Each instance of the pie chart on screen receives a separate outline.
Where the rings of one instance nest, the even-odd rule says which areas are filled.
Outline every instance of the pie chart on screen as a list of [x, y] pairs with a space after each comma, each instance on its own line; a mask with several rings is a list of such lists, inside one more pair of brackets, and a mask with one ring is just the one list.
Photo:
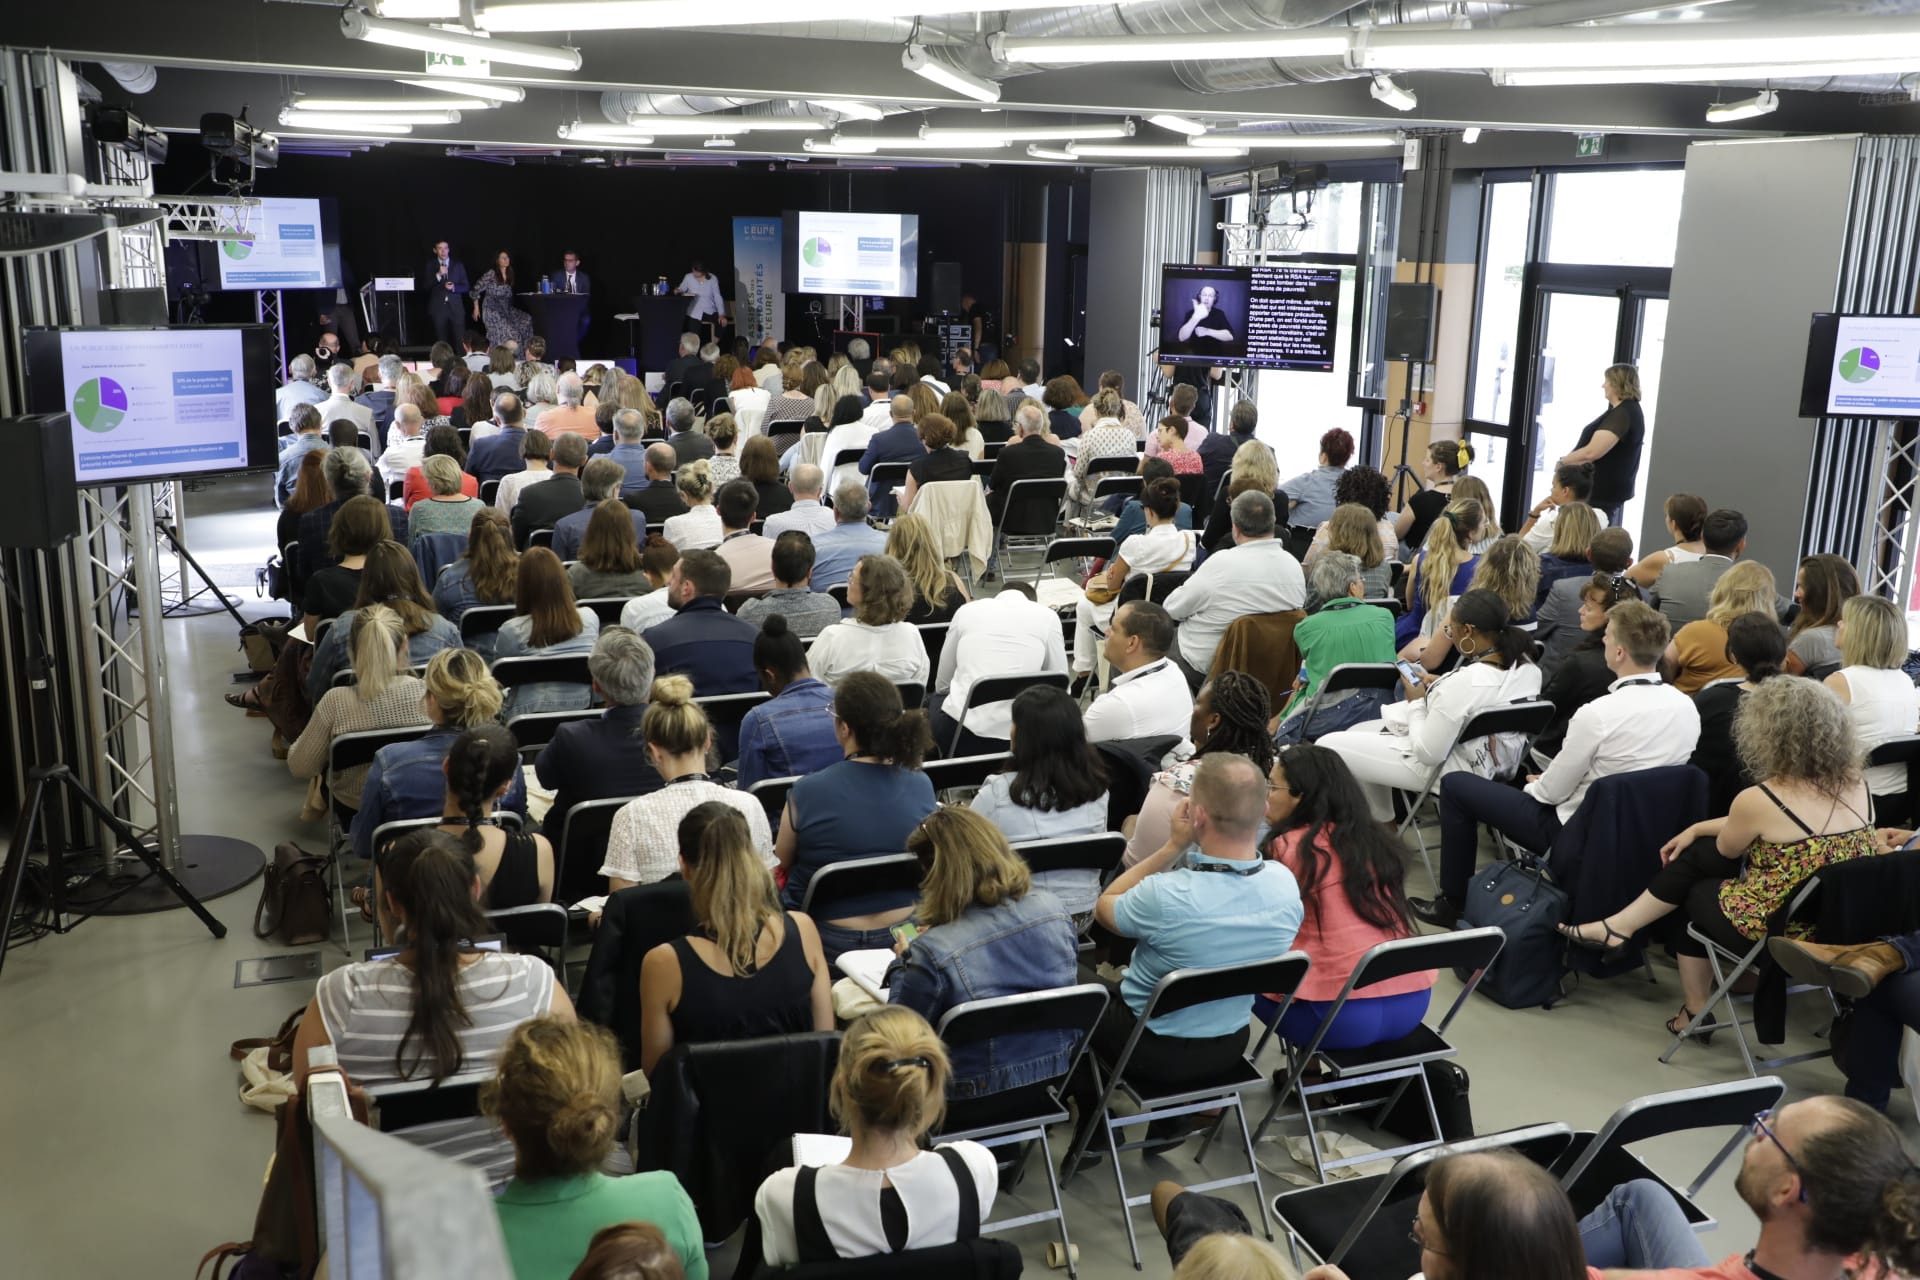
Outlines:
[[1873, 348], [1860, 346], [1848, 350], [1842, 354], [1839, 363], [1839, 375], [1849, 383], [1864, 383], [1873, 379], [1881, 367], [1881, 358]]
[[124, 388], [112, 379], [99, 376], [82, 384], [75, 395], [72, 406], [74, 416], [85, 429], [99, 433], [110, 432], [122, 422], [129, 408], [129, 402]]
[[815, 237], [806, 241], [802, 249], [803, 258], [809, 266], [819, 267], [827, 264], [832, 256], [832, 251], [829, 241], [822, 237]]
[[228, 240], [221, 242], [221, 250], [228, 257], [236, 261], [243, 260], [249, 256], [253, 250], [253, 242], [245, 240]]

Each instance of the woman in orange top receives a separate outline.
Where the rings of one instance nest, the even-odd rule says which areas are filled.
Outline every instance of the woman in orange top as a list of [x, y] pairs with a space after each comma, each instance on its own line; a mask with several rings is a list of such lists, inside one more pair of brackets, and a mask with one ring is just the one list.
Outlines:
[[[1404, 892], [1404, 851], [1372, 817], [1359, 785], [1338, 753], [1315, 744], [1285, 748], [1272, 767], [1267, 805], [1269, 856], [1287, 866], [1297, 879], [1306, 915], [1293, 946], [1311, 956], [1312, 967], [1277, 1029], [1282, 1038], [1295, 1045], [1307, 1045], [1321, 1025], [1365, 952], [1380, 943], [1416, 934]], [[1426, 1014], [1435, 974], [1429, 971], [1396, 977], [1356, 990], [1321, 1044], [1327, 1049], [1354, 1049], [1396, 1040], [1408, 1035]], [[1262, 996], [1255, 1009], [1264, 1020], [1272, 1017], [1276, 1004]]]

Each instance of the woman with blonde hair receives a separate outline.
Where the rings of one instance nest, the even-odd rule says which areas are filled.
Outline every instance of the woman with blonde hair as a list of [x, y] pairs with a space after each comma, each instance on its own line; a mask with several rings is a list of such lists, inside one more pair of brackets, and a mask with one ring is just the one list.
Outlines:
[[[830, 1090], [830, 1109], [853, 1139], [846, 1161], [817, 1168], [787, 1168], [774, 1173], [760, 1186], [754, 1201], [767, 1266], [783, 1267], [936, 1247], [961, 1240], [963, 1228], [989, 1220], [999, 1180], [992, 1152], [967, 1140], [923, 1150], [920, 1141], [941, 1122], [950, 1067], [946, 1048], [923, 1017], [909, 1008], [887, 1007], [861, 1016], [844, 1033]], [[821, 1221], [831, 1253], [804, 1240], [795, 1225], [801, 1215]], [[895, 1203], [883, 1216], [886, 1190]], [[890, 1216], [900, 1237], [887, 1229]]]
[[1574, 449], [1559, 460], [1560, 465], [1586, 463], [1594, 467], [1593, 486], [1589, 501], [1613, 526], [1621, 523], [1623, 505], [1634, 497], [1646, 429], [1641, 400], [1641, 385], [1636, 365], [1615, 363], [1604, 371], [1602, 389], [1608, 408], [1582, 430]]
[[989, 443], [1004, 443], [1011, 438], [1013, 431], [1011, 419], [1012, 415], [1003, 395], [996, 385], [983, 386], [979, 399], [974, 406], [974, 418], [983, 440]]
[[1733, 619], [1751, 611], [1777, 617], [1775, 581], [1770, 569], [1756, 561], [1741, 561], [1733, 565], [1716, 583], [1711, 594], [1706, 618], [1683, 625], [1674, 635], [1663, 656], [1662, 669], [1672, 671], [1671, 682], [1676, 689], [1691, 696], [1709, 683], [1726, 678], [1742, 678], [1743, 670], [1727, 656], [1726, 629]]
[[1463, 500], [1449, 504], [1432, 523], [1420, 551], [1416, 554], [1405, 579], [1406, 610], [1396, 622], [1396, 644], [1402, 647], [1403, 653], [1410, 661], [1444, 615], [1448, 601], [1467, 590], [1480, 557], [1470, 548], [1480, 540], [1486, 517], [1485, 509], [1477, 501]]
[[808, 655], [813, 676], [832, 687], [854, 672], [875, 672], [894, 684], [913, 683], [925, 688], [931, 676], [930, 665], [919, 630], [907, 620], [918, 598], [917, 588], [903, 565], [890, 554], [868, 554], [857, 561], [848, 584], [848, 599], [854, 617], [824, 628], [815, 639]]
[[1837, 668], [1842, 660], [1838, 639], [1838, 628], [1845, 603], [1860, 592], [1859, 578], [1851, 563], [1836, 554], [1814, 554], [1802, 560], [1796, 572], [1794, 598], [1800, 608], [1791, 626], [1785, 671], [1796, 676], [1813, 673], [1823, 677]]
[[[1365, 598], [1377, 600], [1387, 597], [1391, 589], [1391, 569], [1379, 529], [1380, 523], [1368, 508], [1358, 503], [1345, 503], [1335, 507], [1332, 517], [1321, 527], [1325, 538], [1321, 551], [1337, 551], [1353, 555], [1359, 562]], [[1310, 614], [1327, 602], [1310, 591], [1307, 607]]]
[[[1494, 542], [1480, 558], [1468, 586], [1469, 590], [1484, 589], [1498, 596], [1508, 609], [1508, 626], [1531, 636], [1534, 629], [1535, 602], [1540, 571], [1540, 557], [1517, 535], [1507, 535]], [[1442, 669], [1455, 647], [1445, 628], [1437, 628], [1413, 660], [1430, 672]]]
[[1589, 550], [1593, 540], [1603, 529], [1599, 516], [1592, 507], [1584, 503], [1575, 502], [1558, 507], [1549, 548], [1539, 559], [1539, 579], [1534, 608], [1543, 605], [1554, 583], [1567, 578], [1589, 578], [1594, 571]]
[[644, 958], [640, 975], [641, 1069], [650, 1073], [674, 1045], [730, 1041], [834, 1029], [831, 979], [814, 924], [805, 914], [783, 911], [771, 873], [754, 848], [745, 817], [727, 802], [706, 800], [689, 810], [676, 829], [680, 873], [688, 885], [696, 926], [693, 934], [653, 947]]
[[[549, 657], [590, 653], [598, 636], [599, 620], [596, 612], [578, 605], [562, 563], [549, 547], [532, 547], [518, 558], [515, 599], [516, 615], [501, 627], [496, 640], [494, 661], [521, 656]], [[533, 712], [584, 709], [592, 698], [587, 684], [561, 681], [541, 681], [512, 685], [503, 714], [510, 721], [515, 715]]]
[[694, 700], [692, 683], [684, 674], [656, 678], [640, 729], [648, 759], [666, 785], [623, 806], [613, 818], [601, 874], [608, 877], [613, 890], [665, 880], [677, 872], [682, 819], [706, 801], [716, 801], [737, 811], [746, 824], [747, 841], [761, 864], [770, 870], [774, 864], [772, 839], [764, 805], [747, 793], [714, 783], [707, 772], [713, 730], [703, 710]]
[[429, 489], [429, 497], [414, 504], [407, 517], [408, 545], [417, 544], [421, 538], [433, 533], [463, 533], [468, 531], [475, 516], [488, 508], [478, 499], [463, 492], [463, 472], [455, 459], [442, 453], [423, 459], [421, 470]]
[[653, 586], [642, 566], [641, 552], [634, 534], [631, 511], [618, 498], [609, 498], [597, 504], [589, 518], [577, 562], [568, 569], [568, 578], [577, 599], [631, 597], [652, 591]]
[[[483, 605], [495, 606], [513, 604], [516, 592], [518, 553], [514, 550], [508, 518], [498, 510], [484, 509], [475, 513], [469, 526], [467, 548], [461, 558], [441, 569], [433, 588], [434, 607], [443, 617], [457, 625], [468, 609]], [[487, 651], [492, 649], [493, 634], [482, 637]]]
[[716, 489], [708, 460], [696, 459], [679, 466], [674, 475], [675, 489], [688, 509], [685, 513], [667, 518], [662, 531], [665, 537], [683, 553], [693, 550], [710, 550], [718, 546], [724, 537], [724, 528], [714, 503]]
[[1474, 476], [1463, 476], [1454, 484], [1454, 501], [1474, 501], [1480, 504], [1484, 519], [1480, 535], [1470, 550], [1476, 555], [1482, 555], [1496, 541], [1505, 535], [1498, 522], [1498, 506], [1484, 480]]
[[940, 413], [940, 396], [933, 388], [924, 382], [916, 381], [907, 388], [904, 393], [913, 404], [913, 418], [916, 423], [928, 416]]
[[[355, 679], [352, 685], [330, 688], [317, 702], [306, 728], [288, 749], [287, 764], [295, 778], [308, 779], [320, 776], [326, 769], [332, 741], [342, 734], [423, 724], [427, 720], [420, 705], [425, 685], [407, 669], [407, 636], [398, 612], [384, 605], [370, 605], [354, 611], [349, 641]], [[329, 776], [326, 782], [334, 800], [349, 809], [358, 810], [368, 768], [362, 764]]]
[[496, 1119], [515, 1147], [514, 1176], [494, 1201], [513, 1275], [562, 1280], [609, 1228], [637, 1220], [652, 1224], [680, 1261], [675, 1273], [702, 1280], [709, 1274], [696, 1210], [673, 1172], [652, 1171], [611, 1178], [600, 1170], [618, 1141], [623, 1106], [619, 1050], [610, 1032], [570, 1018], [548, 1016], [521, 1023], [505, 1040], [494, 1079], [482, 1088], [482, 1111]]
[[890, 528], [883, 553], [900, 564], [912, 586], [914, 600], [904, 620], [915, 625], [950, 621], [954, 613], [970, 598], [961, 579], [948, 567], [941, 556], [931, 527], [923, 517], [910, 513], [897, 517]]
[[[935, 1026], [950, 1009], [968, 1001], [1067, 987], [1075, 982], [1077, 935], [1071, 916], [1057, 897], [1033, 885], [1028, 868], [993, 822], [968, 808], [946, 805], [932, 812], [907, 839], [907, 851], [919, 859], [924, 870], [914, 919], [920, 929], [887, 975], [888, 1003], [913, 1009]], [[1062, 1076], [1069, 1065], [1073, 1037], [1056, 1032], [1000, 1035], [955, 1051], [948, 1091], [950, 1101], [979, 1098]]]
[[1202, 537], [1202, 545], [1212, 553], [1232, 546], [1231, 504], [1233, 499], [1246, 492], [1263, 492], [1273, 498], [1279, 526], [1278, 533], [1284, 539], [1289, 498], [1280, 485], [1276, 461], [1271, 448], [1256, 440], [1250, 440], [1236, 447], [1230, 466], [1225, 498], [1212, 502]]
[[[1881, 743], [1914, 734], [1920, 715], [1920, 692], [1902, 668], [1908, 653], [1908, 629], [1904, 618], [1895, 604], [1879, 596], [1853, 595], [1842, 606], [1837, 632], [1841, 667], [1822, 682], [1847, 708], [1855, 743], [1863, 760]], [[1903, 764], [1873, 765], [1866, 769], [1867, 786], [1874, 796], [1898, 795], [1908, 790], [1907, 770]]]

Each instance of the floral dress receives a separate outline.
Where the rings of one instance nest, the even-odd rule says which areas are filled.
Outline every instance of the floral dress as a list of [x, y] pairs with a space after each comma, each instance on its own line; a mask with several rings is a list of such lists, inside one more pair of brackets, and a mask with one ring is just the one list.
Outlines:
[[471, 296], [480, 301], [482, 319], [489, 345], [512, 344], [516, 353], [524, 352], [528, 341], [533, 335], [533, 320], [530, 314], [513, 306], [513, 287], [501, 281], [495, 271], [490, 268], [471, 289]]
[[[1817, 835], [1762, 784], [1761, 790], [1808, 835], [1798, 840], [1778, 842], [1756, 838], [1745, 853], [1741, 873], [1721, 886], [1718, 905], [1728, 921], [1743, 935], [1756, 940], [1766, 935], [1768, 919], [1809, 876], [1829, 865], [1876, 854], [1873, 828], [1869, 824], [1844, 832]], [[1805, 926], [1797, 926], [1788, 932], [1797, 936], [1807, 933]]]

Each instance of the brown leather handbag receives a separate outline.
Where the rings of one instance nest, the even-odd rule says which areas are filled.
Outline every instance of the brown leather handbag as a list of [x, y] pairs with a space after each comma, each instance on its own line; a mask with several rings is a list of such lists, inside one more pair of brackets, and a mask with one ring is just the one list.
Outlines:
[[330, 858], [307, 852], [291, 841], [276, 845], [272, 861], [266, 869], [261, 896], [253, 928], [258, 938], [274, 936], [286, 946], [301, 946], [328, 940], [332, 915], [327, 875]]

